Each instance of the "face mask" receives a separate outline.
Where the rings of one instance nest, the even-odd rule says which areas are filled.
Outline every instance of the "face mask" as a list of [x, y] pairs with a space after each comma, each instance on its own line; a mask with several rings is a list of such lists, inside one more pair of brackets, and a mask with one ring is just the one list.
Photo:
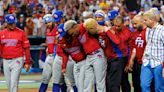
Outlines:
[[104, 26], [105, 25], [105, 21], [103, 20], [104, 21], [99, 21], [98, 24]]

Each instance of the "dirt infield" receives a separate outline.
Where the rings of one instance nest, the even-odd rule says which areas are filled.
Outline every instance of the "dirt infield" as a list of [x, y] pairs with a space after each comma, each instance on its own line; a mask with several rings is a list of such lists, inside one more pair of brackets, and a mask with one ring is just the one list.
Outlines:
[[[22, 88], [24, 89], [19, 89], [19, 91], [17, 92], [38, 92], [38, 89], [34, 88], [30, 89], [32, 88], [28, 89]], [[4, 89], [5, 90], [1, 89], [0, 88], [0, 92], [8, 92], [8, 90]], [[51, 91], [52, 89], [52, 88], [47, 88], [49, 89], [45, 92], [53, 92]]]

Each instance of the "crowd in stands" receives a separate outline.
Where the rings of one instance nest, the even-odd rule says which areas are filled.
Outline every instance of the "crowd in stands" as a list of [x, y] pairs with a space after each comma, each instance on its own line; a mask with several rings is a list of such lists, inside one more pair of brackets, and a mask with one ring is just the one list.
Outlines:
[[15, 14], [17, 17], [17, 27], [18, 27], [24, 30], [27, 34], [27, 35], [40, 36], [44, 36], [45, 34], [46, 27], [43, 21], [43, 17], [45, 14], [54, 12], [56, 10], [60, 10], [64, 11], [66, 19], [67, 20], [71, 19], [75, 19], [78, 23], [83, 22], [84, 19], [89, 17], [93, 17], [96, 10], [102, 9], [106, 14], [111, 10], [118, 10], [123, 17], [124, 15], [127, 25], [129, 25], [130, 21], [134, 15], [141, 11], [145, 11], [151, 8], [152, 7], [156, 7], [160, 10], [161, 24], [164, 20], [164, 11], [163, 0], [0, 0], [0, 28], [1, 30], [5, 28], [6, 25], [4, 21], [4, 16], [9, 13]]

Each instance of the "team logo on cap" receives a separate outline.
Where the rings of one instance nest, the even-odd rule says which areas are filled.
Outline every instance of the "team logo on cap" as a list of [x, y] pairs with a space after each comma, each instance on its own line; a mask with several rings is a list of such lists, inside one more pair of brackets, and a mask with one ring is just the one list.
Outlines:
[[47, 17], [46, 20], [47, 21], [50, 19]]
[[111, 13], [108, 13], [108, 16], [111, 16]]
[[15, 18], [13, 16], [9, 16], [9, 19], [13, 20]]
[[58, 32], [62, 32], [62, 29], [58, 29]]
[[58, 18], [58, 15], [56, 14], [54, 14], [54, 18]]

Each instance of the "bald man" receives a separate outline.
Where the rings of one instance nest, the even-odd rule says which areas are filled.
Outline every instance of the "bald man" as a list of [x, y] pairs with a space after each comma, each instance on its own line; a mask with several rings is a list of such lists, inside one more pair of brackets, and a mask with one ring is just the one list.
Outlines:
[[141, 72], [140, 80], [141, 78], [141, 84], [142, 92], [150, 92], [150, 85], [153, 78], [154, 78], [155, 82], [155, 91], [158, 92], [164, 92], [164, 78], [162, 77], [162, 73], [164, 70], [164, 66], [162, 66], [162, 65], [164, 61], [164, 30], [164, 26], [163, 26], [159, 24], [157, 18], [156, 20], [156, 16], [153, 11], [148, 11], [143, 14], [144, 21], [145, 23], [150, 29], [148, 32], [147, 38], [147, 42], [144, 53], [142, 59], [143, 57]]
[[146, 34], [148, 29], [146, 25], [144, 23], [144, 19], [143, 21], [142, 15], [137, 15], [133, 18], [132, 22], [133, 24], [133, 28], [135, 29], [135, 33], [134, 31], [131, 41], [132, 39], [132, 43], [130, 47], [131, 47], [130, 53], [130, 57], [129, 62], [125, 69], [125, 71], [133, 72], [132, 73], [132, 78], [133, 82], [134, 92], [141, 92], [140, 81], [140, 75], [142, 63], [142, 58], [146, 45]]

